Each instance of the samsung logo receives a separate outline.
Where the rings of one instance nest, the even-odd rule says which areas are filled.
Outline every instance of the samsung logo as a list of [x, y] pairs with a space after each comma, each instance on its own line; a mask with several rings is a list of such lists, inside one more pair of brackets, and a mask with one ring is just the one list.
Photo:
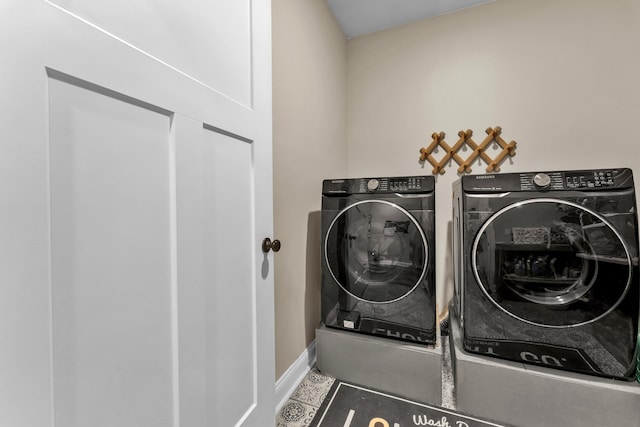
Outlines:
[[477, 178], [475, 179], [495, 179], [495, 175], [479, 175], [475, 177]]

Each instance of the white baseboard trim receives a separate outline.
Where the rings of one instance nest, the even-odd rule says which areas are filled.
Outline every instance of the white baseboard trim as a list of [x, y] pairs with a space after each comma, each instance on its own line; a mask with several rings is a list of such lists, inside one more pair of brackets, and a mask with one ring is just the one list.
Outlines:
[[283, 406], [299, 384], [304, 378], [316, 362], [316, 341], [314, 340], [308, 347], [276, 382], [275, 388], [276, 390], [276, 415]]

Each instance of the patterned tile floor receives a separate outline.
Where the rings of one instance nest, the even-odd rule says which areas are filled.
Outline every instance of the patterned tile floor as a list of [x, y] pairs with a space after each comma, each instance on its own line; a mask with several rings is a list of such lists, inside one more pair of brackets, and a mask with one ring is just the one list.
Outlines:
[[276, 427], [307, 427], [313, 419], [317, 411], [335, 380], [335, 378], [320, 374], [314, 366], [299, 385], [278, 413], [276, 419]]
[[[309, 426], [317, 411], [335, 380], [335, 378], [321, 374], [314, 366], [292, 394], [278, 413], [276, 419], [276, 427], [305, 427]], [[443, 337], [441, 341], [441, 348], [443, 353], [442, 390], [442, 407], [455, 410], [455, 397], [453, 391], [453, 377], [451, 367], [451, 361], [449, 349], [449, 342], [447, 337]]]

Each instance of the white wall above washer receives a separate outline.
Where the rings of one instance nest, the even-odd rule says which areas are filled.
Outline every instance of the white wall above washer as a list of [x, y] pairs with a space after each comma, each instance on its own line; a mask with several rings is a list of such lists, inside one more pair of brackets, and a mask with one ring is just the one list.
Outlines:
[[391, 28], [430, 17], [444, 14], [458, 10], [475, 6], [493, 1], [494, 0], [326, 0], [347, 38], [351, 38], [382, 30]]

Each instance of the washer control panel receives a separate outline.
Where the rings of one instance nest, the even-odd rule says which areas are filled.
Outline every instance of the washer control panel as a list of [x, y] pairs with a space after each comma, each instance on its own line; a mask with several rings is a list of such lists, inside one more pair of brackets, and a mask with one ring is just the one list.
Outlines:
[[577, 173], [567, 172], [565, 175], [565, 184], [566, 188], [588, 188], [609, 187], [613, 187], [616, 183], [615, 171], [611, 170], [599, 170], [588, 173], [579, 172]]
[[409, 177], [395, 177], [373, 178], [326, 180], [323, 183], [323, 194], [371, 194], [394, 193], [416, 194], [433, 192], [435, 187], [435, 181], [433, 177], [429, 176], [413, 176]]
[[465, 191], [480, 192], [531, 191], [575, 190], [582, 191], [633, 188], [634, 184], [631, 170], [627, 168], [607, 169], [542, 172], [520, 173], [501, 174], [471, 175], [462, 177], [462, 185]]
[[544, 189], [554, 190], [581, 189], [592, 189], [606, 187], [613, 187], [616, 182], [617, 171], [613, 170], [594, 170], [590, 171], [545, 172], [521, 174], [521, 190]]
[[362, 193], [366, 192], [370, 193], [387, 192], [401, 192], [403, 193], [422, 192], [427, 189], [427, 186], [423, 186], [426, 177], [399, 177], [395, 178], [364, 178], [360, 180], [360, 184], [357, 192]]

